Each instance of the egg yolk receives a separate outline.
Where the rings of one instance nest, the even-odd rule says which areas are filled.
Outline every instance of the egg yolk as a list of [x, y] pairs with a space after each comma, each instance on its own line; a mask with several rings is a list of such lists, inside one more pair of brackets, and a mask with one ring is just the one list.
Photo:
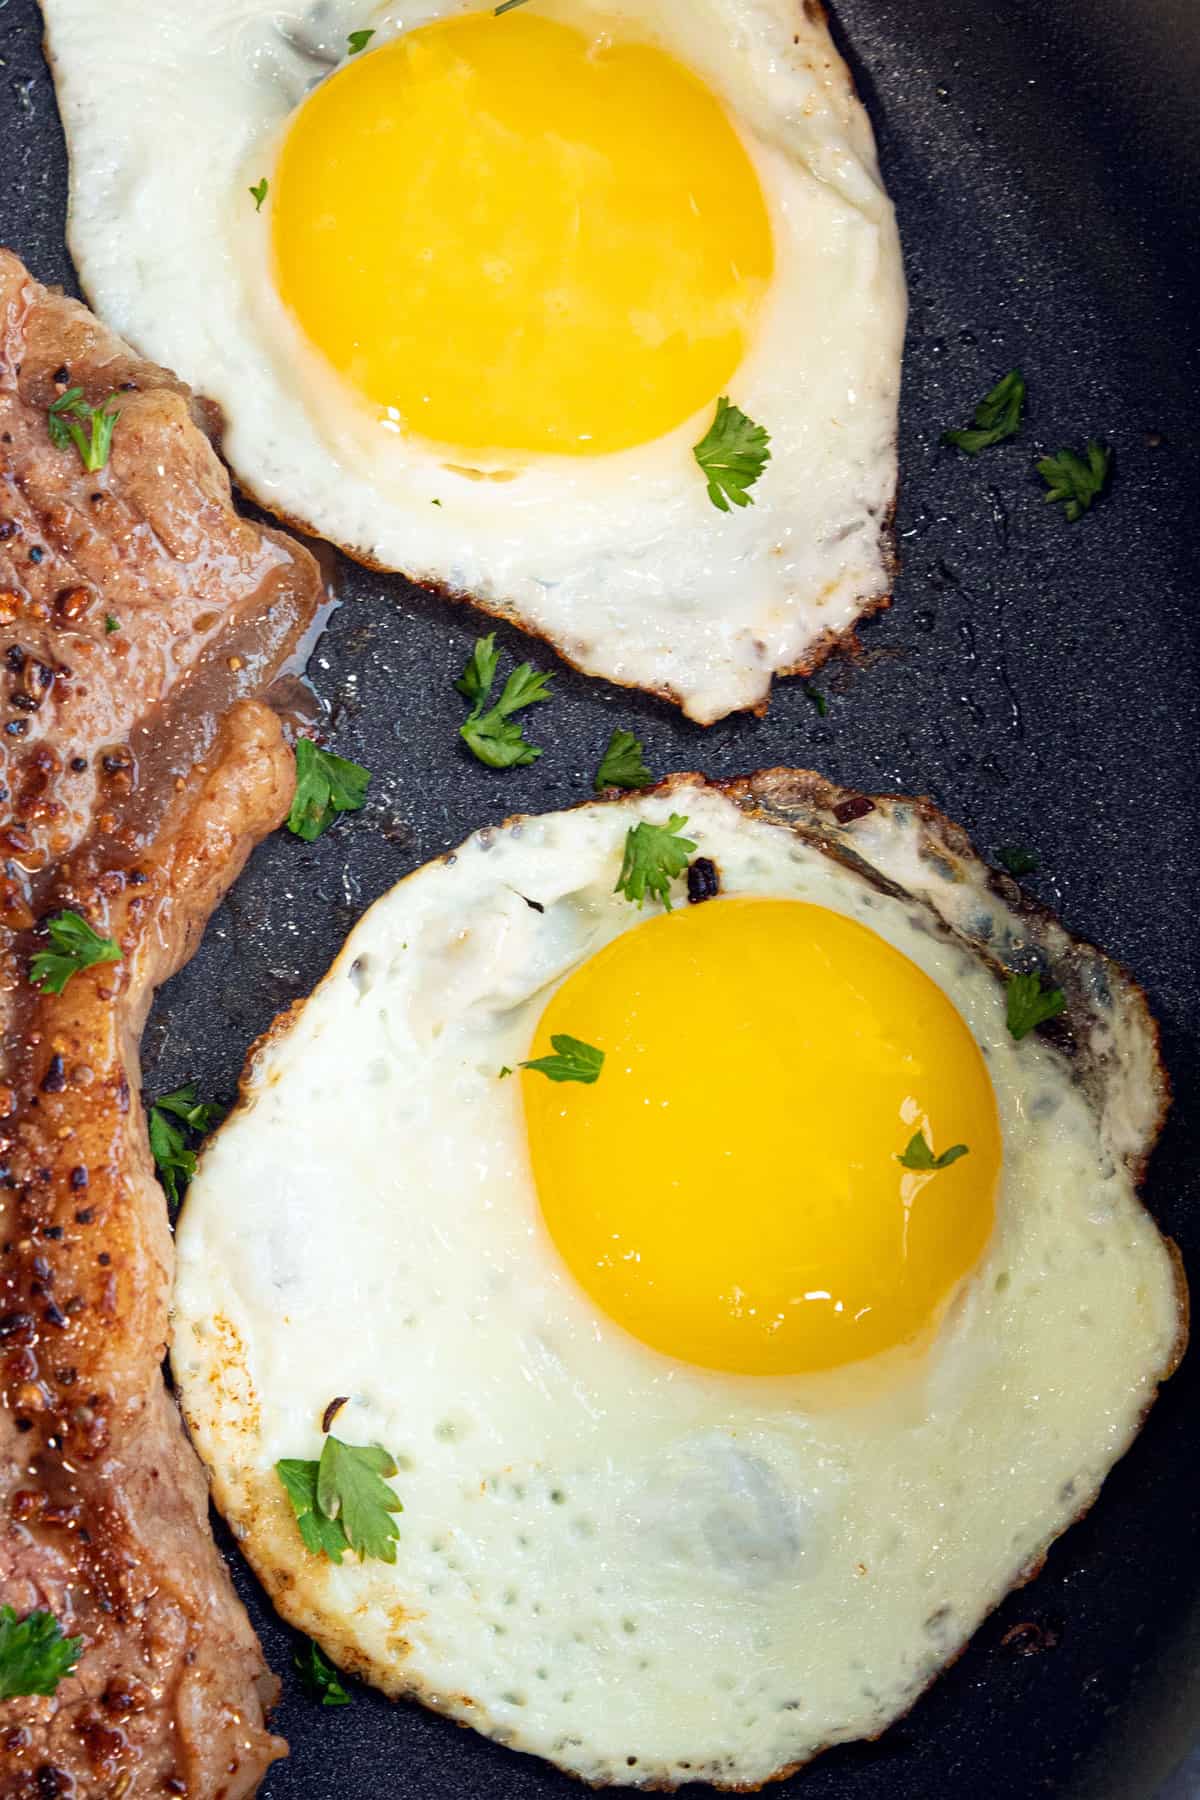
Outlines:
[[773, 270], [772, 233], [757, 176], [728, 116], [702, 83], [662, 50], [521, 9], [496, 18], [490, 8], [421, 27], [352, 59], [302, 103], [286, 136], [270, 188], [277, 288], [312, 344], [363, 396], [403, 427], [452, 446], [567, 453], [611, 452], [658, 436], [714, 401], [742, 358], [753, 314]]
[[[549, 1055], [552, 1034], [567, 1033], [605, 1052], [595, 1084], [557, 1083], [530, 1069], [521, 1078], [534, 1177], [545, 1223], [568, 1268], [598, 1307], [654, 1350], [706, 1367], [759, 1375], [824, 1370], [918, 1340], [935, 1327], [956, 1287], [975, 1266], [991, 1232], [1002, 1153], [995, 1098], [979, 1047], [944, 992], [908, 959], [863, 925], [822, 907], [790, 900], [727, 898], [653, 918], [623, 933], [561, 983], [543, 1012], [529, 1055]], [[939, 1170], [911, 1170], [898, 1160], [919, 1131], [935, 1156], [960, 1143], [968, 1152]]]

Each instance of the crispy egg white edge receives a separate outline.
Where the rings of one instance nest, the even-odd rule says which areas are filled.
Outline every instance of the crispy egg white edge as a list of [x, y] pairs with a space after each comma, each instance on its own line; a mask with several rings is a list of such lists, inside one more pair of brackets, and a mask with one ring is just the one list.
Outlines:
[[[584, 671], [668, 695], [701, 723], [766, 702], [772, 673], [804, 670], [889, 596], [900, 360], [906, 301], [895, 218], [879, 180], [870, 125], [824, 24], [794, 0], [708, 0], [685, 10], [663, 0], [605, 10], [643, 15], [737, 113], [776, 224], [777, 273], [754, 344], [729, 386], [734, 400], [772, 432], [772, 458], [747, 508], [718, 513], [691, 454], [712, 409], [651, 444], [598, 459], [529, 460], [515, 481], [472, 480], [402, 442], [391, 460], [372, 430], [369, 457], [355, 421], [295, 329], [269, 281], [269, 209], [257, 217], [245, 188], [268, 168], [288, 113], [327, 66], [278, 36], [265, 9], [246, 0], [211, 0], [203, 14], [177, 0], [146, 15], [80, 0], [44, 0], [48, 47], [72, 162], [68, 239], [81, 280], [100, 314], [143, 352], [172, 367], [224, 410], [227, 452], [242, 484], [260, 503], [373, 563], [470, 599], [544, 637]], [[323, 56], [368, 18], [385, 41], [396, 15], [338, 0], [321, 10]], [[403, 24], [469, 8], [469, 0], [417, 0]]]
[[[930, 929], [969, 946], [973, 954], [1005, 968], [1042, 967], [1069, 988], [1080, 1080], [1096, 1113], [1104, 1149], [1137, 1179], [1160, 1122], [1166, 1098], [1152, 1022], [1137, 986], [1102, 954], [1072, 940], [1050, 916], [1027, 912], [988, 886], [988, 872], [959, 833], [923, 803], [881, 798], [867, 816], [840, 827], [831, 812], [847, 793], [801, 772], [775, 771], [746, 782], [709, 787], [696, 777], [675, 777], [650, 795], [620, 800], [617, 823], [719, 801], [795, 831], [808, 844], [876, 881], [920, 898], [930, 910]], [[623, 1758], [599, 1759], [523, 1735], [520, 1720], [489, 1717], [470, 1694], [437, 1692], [406, 1664], [405, 1606], [394, 1605], [389, 1654], [363, 1648], [330, 1591], [332, 1571], [304, 1555], [270, 1469], [255, 1466], [259, 1405], [237, 1321], [222, 1316], [206, 1341], [181, 1349], [178, 1318], [173, 1356], [189, 1425], [213, 1471], [216, 1498], [284, 1617], [318, 1637], [336, 1660], [397, 1696], [410, 1694], [519, 1748], [534, 1750], [591, 1779], [631, 1779]], [[1167, 1260], [1158, 1277], [1175, 1285], [1174, 1320], [1146, 1374], [1140, 1405], [1098, 1453], [1096, 1467], [1072, 1489], [1064, 1516], [1057, 1516], [992, 1590], [977, 1598], [974, 1614], [960, 1618], [875, 1728], [879, 1729], [910, 1704], [1012, 1584], [1034, 1571], [1054, 1538], [1092, 1502], [1107, 1470], [1132, 1441], [1159, 1382], [1170, 1373], [1182, 1350], [1187, 1298], [1180, 1273]], [[816, 1754], [825, 1744], [808, 1742], [768, 1766], [639, 1766], [636, 1780], [758, 1782]], [[251, 1054], [241, 1105], [226, 1132], [255, 1105], [256, 1093], [275, 1078], [280, 1048], [302, 1022], [309, 1001], [286, 1015]], [[360, 924], [316, 993], [345, 973], [353, 960]], [[1063, 1075], [1075, 1079], [1062, 1052], [1035, 1038], [1028, 1052], [1058, 1064]], [[460, 848], [458, 859], [486, 850], [496, 834], [482, 831]], [[185, 1210], [180, 1245], [186, 1261], [189, 1215]], [[849, 1724], [825, 1741], [861, 1735]], [[204, 1165], [193, 1193], [204, 1191]]]

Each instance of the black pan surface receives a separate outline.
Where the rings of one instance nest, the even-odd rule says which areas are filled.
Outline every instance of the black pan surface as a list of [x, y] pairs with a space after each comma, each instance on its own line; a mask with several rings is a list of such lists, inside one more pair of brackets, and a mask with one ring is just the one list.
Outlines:
[[[488, 821], [584, 798], [607, 734], [619, 722], [644, 738], [651, 767], [733, 775], [776, 762], [813, 766], [854, 787], [932, 795], [982, 846], [1035, 845], [1043, 868], [1029, 883], [1077, 932], [1102, 944], [1138, 972], [1160, 1017], [1177, 1103], [1150, 1177], [1149, 1203], [1200, 1278], [1196, 880], [1200, 862], [1200, 560], [1196, 552], [1200, 351], [1196, 196], [1200, 189], [1200, 10], [1189, 0], [839, 0], [837, 29], [875, 123], [885, 175], [899, 211], [912, 302], [901, 431], [900, 574], [893, 610], [864, 628], [864, 663], [831, 665], [816, 681], [829, 703], [823, 719], [797, 681], [778, 689], [767, 719], [732, 718], [704, 732], [659, 703], [557, 670], [557, 703], [538, 710], [540, 764], [498, 775], [469, 760], [455, 736], [462, 707], [450, 689], [475, 633], [471, 616], [396, 580], [339, 563], [341, 604], [310, 668], [337, 749], [376, 772], [369, 810], [308, 847], [282, 833], [263, 846], [214, 920], [194, 961], [159, 997], [144, 1044], [148, 1092], [197, 1076], [204, 1091], [230, 1098], [248, 1041], [319, 978], [364, 906], [411, 869]], [[1194, 1429], [1200, 1358], [1188, 1357], [1090, 1516], [1064, 1538], [1037, 1583], [1009, 1599], [932, 1691], [878, 1745], [837, 1750], [777, 1791], [823, 1800], [932, 1800], [933, 1795], [1148, 1800], [1200, 1724], [1200, 1439]], [[277, 1721], [293, 1753], [266, 1781], [265, 1799], [575, 1800], [576, 1783], [413, 1707], [395, 1707], [364, 1689], [341, 1711], [311, 1706], [289, 1670], [294, 1642], [240, 1566], [237, 1580], [285, 1690]], [[76, 285], [63, 240], [67, 168], [34, 0], [0, 0], [0, 234], [44, 281]], [[1115, 447], [1117, 471], [1109, 498], [1074, 526], [1042, 502], [1031, 459], [1094, 434]], [[1023, 437], [972, 462], [938, 446], [940, 430], [965, 423], [976, 398], [1015, 363], [1031, 386]], [[504, 649], [546, 668], [550, 654], [502, 629]], [[371, 1119], [347, 1096], [347, 1129], [370, 1131]]]

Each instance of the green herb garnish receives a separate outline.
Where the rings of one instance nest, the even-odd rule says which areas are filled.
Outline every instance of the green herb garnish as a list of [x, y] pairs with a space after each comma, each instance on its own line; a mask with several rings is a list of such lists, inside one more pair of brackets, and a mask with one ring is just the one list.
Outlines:
[[1040, 974], [1035, 973], [1013, 975], [1008, 980], [1006, 1002], [1006, 1022], [1012, 1037], [1019, 1041], [1038, 1025], [1061, 1014], [1065, 1008], [1065, 995], [1060, 988], [1054, 987], [1042, 990]]
[[151, 1151], [170, 1206], [175, 1209], [180, 1203], [182, 1191], [196, 1171], [196, 1153], [189, 1145], [187, 1133], [206, 1134], [224, 1115], [224, 1108], [214, 1103], [206, 1103], [196, 1100], [196, 1082], [190, 1082], [153, 1102], [148, 1115], [148, 1132]]
[[509, 674], [497, 704], [486, 709], [500, 657], [495, 647], [495, 633], [477, 639], [462, 675], [455, 683], [456, 690], [472, 703], [472, 709], [459, 734], [476, 758], [493, 769], [532, 764], [543, 752], [525, 740], [522, 725], [512, 716], [530, 706], [551, 698], [549, 687], [552, 676], [534, 671], [528, 663], [521, 664]]
[[0, 1606], [0, 1701], [27, 1696], [53, 1696], [61, 1680], [72, 1672], [80, 1656], [84, 1641], [82, 1637], [65, 1638], [58, 1620], [47, 1610], [34, 1610], [19, 1620], [11, 1605]]
[[1066, 519], [1072, 522], [1080, 518], [1107, 485], [1111, 469], [1112, 451], [1094, 440], [1089, 440], [1083, 456], [1071, 450], [1064, 449], [1037, 462], [1036, 467], [1048, 490], [1044, 497], [1046, 503], [1061, 503]]
[[268, 192], [268, 180], [264, 176], [259, 182], [248, 189], [255, 202], [256, 212], [260, 212]]
[[351, 1703], [351, 1696], [341, 1684], [337, 1672], [314, 1642], [306, 1639], [293, 1658], [293, 1666], [310, 1698], [325, 1706], [343, 1706]]
[[826, 718], [828, 711], [828, 705], [826, 697], [822, 691], [805, 682], [804, 689], [805, 696], [815, 707], [819, 717]]
[[495, 646], [495, 632], [476, 639], [463, 673], [454, 684], [456, 690], [474, 706], [479, 706], [489, 695], [499, 662], [499, 654]]
[[323, 1554], [339, 1565], [345, 1551], [350, 1545], [340, 1521], [326, 1518], [317, 1505], [317, 1480], [319, 1465], [316, 1460], [282, 1459], [276, 1462], [275, 1468], [290, 1501], [305, 1546], [314, 1554]]
[[522, 1068], [541, 1073], [554, 1082], [577, 1082], [590, 1085], [597, 1081], [606, 1056], [603, 1051], [567, 1034], [555, 1034], [550, 1038], [554, 1054], [521, 1063]]
[[936, 1157], [922, 1131], [918, 1131], [910, 1140], [904, 1152], [896, 1157], [905, 1169], [920, 1171], [937, 1171], [945, 1168], [968, 1153], [968, 1147], [962, 1144], [952, 1146]]
[[1013, 368], [978, 402], [971, 427], [943, 432], [941, 442], [973, 455], [1016, 434], [1020, 428], [1027, 387], [1020, 372]]
[[49, 919], [47, 925], [51, 948], [36, 953], [30, 961], [30, 981], [44, 991], [61, 994], [70, 978], [76, 973], [97, 963], [114, 963], [122, 960], [122, 950], [115, 940], [99, 936], [77, 912], [66, 910]]
[[362, 52], [375, 34], [374, 28], [351, 31], [348, 36], [348, 49], [350, 55], [356, 55]]
[[694, 448], [695, 459], [708, 479], [707, 493], [713, 505], [725, 512], [730, 511], [730, 501], [741, 508], [754, 503], [748, 490], [760, 477], [770, 457], [768, 433], [723, 396], [718, 401], [714, 419], [703, 439]]
[[600, 792], [609, 787], [619, 787], [625, 789], [639, 789], [652, 785], [653, 778], [643, 761], [643, 745], [631, 732], [618, 728], [613, 731], [594, 780], [595, 791]]
[[315, 1554], [323, 1554], [339, 1565], [347, 1548], [352, 1550], [362, 1559], [373, 1558], [393, 1564], [398, 1527], [391, 1515], [403, 1510], [401, 1501], [385, 1480], [398, 1472], [394, 1459], [378, 1445], [352, 1446], [327, 1435], [319, 1461], [281, 1459], [275, 1468], [290, 1500], [305, 1546]]
[[998, 847], [996, 851], [997, 860], [1010, 875], [1017, 878], [1036, 872], [1039, 867], [1040, 859], [1038, 853], [1031, 848], [1016, 845]]
[[93, 408], [83, 400], [83, 388], [73, 387], [66, 390], [48, 409], [48, 433], [54, 447], [64, 451], [73, 443], [86, 471], [93, 473], [100, 471], [108, 464], [113, 433], [120, 414], [114, 407], [116, 396], [111, 394], [98, 408]]
[[495, 7], [493, 16], [498, 17], [525, 3], [525, 0], [501, 0], [501, 4], [499, 4]]
[[301, 737], [295, 745], [296, 789], [287, 822], [289, 830], [307, 842], [313, 841], [327, 829], [339, 812], [361, 810], [371, 778], [369, 771], [353, 762], [320, 748], [310, 739]]
[[118, 632], [121, 628], [119, 619], [114, 614], [105, 614], [104, 627], [106, 634], [112, 634]]
[[685, 870], [690, 856], [697, 848], [696, 843], [678, 835], [688, 819], [672, 813], [666, 825], [662, 827], [643, 820], [627, 832], [621, 871], [614, 889], [641, 908], [647, 894], [662, 901], [667, 911], [671, 910], [669, 884]]

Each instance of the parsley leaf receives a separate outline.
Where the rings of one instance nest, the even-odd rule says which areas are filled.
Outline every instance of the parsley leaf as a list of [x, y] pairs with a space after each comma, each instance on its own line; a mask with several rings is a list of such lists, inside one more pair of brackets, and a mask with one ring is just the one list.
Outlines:
[[911, 1138], [904, 1152], [896, 1158], [907, 1169], [921, 1171], [936, 1171], [947, 1167], [964, 1155], [968, 1154], [968, 1147], [962, 1144], [953, 1145], [936, 1157], [922, 1131], [918, 1131]]
[[351, 31], [348, 36], [348, 49], [350, 55], [356, 55], [362, 52], [375, 34], [374, 28]]
[[463, 673], [455, 684], [456, 690], [472, 703], [472, 710], [460, 730], [460, 736], [477, 759], [494, 769], [528, 765], [541, 757], [542, 749], [525, 741], [522, 727], [512, 715], [534, 704], [550, 699], [549, 685], [553, 676], [534, 671], [527, 662], [510, 672], [498, 702], [485, 712], [484, 707], [490, 695], [499, 659], [494, 633], [477, 640]]
[[395, 1560], [395, 1541], [399, 1534], [392, 1514], [403, 1510], [401, 1501], [384, 1478], [398, 1473], [394, 1459], [381, 1446], [350, 1446], [331, 1435], [326, 1437], [318, 1467], [316, 1498], [318, 1511], [327, 1519], [340, 1525], [352, 1549], [362, 1558], [372, 1557], [392, 1564]]
[[1040, 864], [1039, 854], [1029, 847], [1014, 846], [999, 846], [996, 851], [997, 860], [1010, 875], [1017, 878], [1036, 872]]
[[501, 0], [501, 3], [494, 7], [493, 17], [498, 17], [508, 12], [525, 3], [525, 0]]
[[605, 1059], [605, 1052], [567, 1034], [556, 1034], [550, 1037], [554, 1055], [523, 1062], [521, 1068], [541, 1073], [554, 1082], [572, 1081], [590, 1085], [597, 1080]]
[[551, 674], [534, 671], [530, 664], [520, 664], [509, 676], [495, 709], [505, 716], [550, 698], [549, 684], [552, 679]]
[[251, 186], [248, 190], [255, 202], [256, 212], [260, 212], [268, 192], [268, 179], [264, 177], [256, 184]]
[[462, 675], [454, 684], [456, 690], [473, 705], [481, 705], [489, 696], [499, 662], [499, 653], [495, 647], [495, 632], [476, 639]]
[[73, 1671], [83, 1648], [83, 1637], [66, 1638], [56, 1617], [46, 1610], [34, 1610], [19, 1621], [12, 1606], [0, 1606], [0, 1701], [27, 1696], [52, 1696], [63, 1678]]
[[460, 735], [477, 760], [492, 768], [500, 769], [531, 764], [541, 756], [542, 749], [525, 741], [521, 724], [494, 710], [483, 716], [472, 715], [460, 729]]
[[54, 447], [61, 450], [67, 449], [72, 441], [68, 429], [68, 417], [83, 401], [83, 389], [78, 385], [65, 390], [48, 408], [47, 425], [48, 434]]
[[188, 1127], [196, 1132], [207, 1133], [224, 1115], [224, 1108], [216, 1103], [198, 1102], [196, 1098], [196, 1084], [193, 1080], [155, 1101], [155, 1108], [166, 1110], [183, 1120]]
[[122, 960], [122, 952], [116, 940], [100, 937], [78, 913], [66, 909], [47, 921], [51, 949], [37, 952], [30, 961], [30, 981], [44, 991], [61, 994], [73, 974], [98, 963], [114, 963]]
[[1094, 440], [1089, 440], [1083, 457], [1068, 448], [1037, 461], [1036, 468], [1049, 489], [1043, 499], [1048, 503], [1061, 503], [1067, 520], [1072, 522], [1080, 518], [1105, 488], [1110, 475], [1112, 451]]
[[[196, 1153], [189, 1146], [184, 1127], [200, 1134], [208, 1132], [223, 1117], [224, 1109], [216, 1104], [196, 1101], [196, 1082], [190, 1082], [160, 1098], [150, 1107], [148, 1123], [150, 1148], [170, 1206], [175, 1209], [180, 1203], [182, 1191], [196, 1171]], [[182, 1126], [173, 1122], [175, 1118], [182, 1121]]]
[[365, 768], [318, 747], [311, 739], [302, 737], [295, 743], [296, 789], [287, 823], [289, 830], [307, 842], [313, 841], [325, 831], [339, 812], [361, 810], [371, 776]]
[[667, 911], [671, 910], [669, 883], [685, 870], [690, 856], [697, 848], [697, 843], [677, 835], [687, 821], [686, 817], [672, 813], [665, 827], [642, 820], [627, 832], [621, 871], [614, 889], [641, 908], [647, 893], [662, 901]]
[[111, 395], [96, 409], [83, 400], [83, 388], [71, 387], [54, 401], [48, 410], [48, 433], [54, 447], [64, 450], [73, 443], [87, 472], [95, 473], [104, 468], [109, 459], [113, 434], [120, 412], [114, 409], [116, 395]]
[[1020, 428], [1026, 393], [1026, 384], [1019, 370], [1013, 369], [1003, 376], [975, 407], [972, 427], [943, 432], [941, 442], [957, 448], [971, 456], [1016, 434]]
[[694, 448], [695, 459], [708, 479], [707, 491], [712, 504], [727, 513], [730, 501], [741, 508], [754, 503], [746, 490], [758, 480], [770, 458], [769, 434], [723, 396], [719, 398], [713, 421], [704, 437]]
[[106, 634], [112, 634], [118, 632], [121, 628], [119, 619], [114, 614], [105, 614], [104, 627]]
[[1065, 994], [1057, 987], [1042, 990], [1040, 974], [1035, 973], [1013, 975], [1008, 979], [1006, 1004], [1007, 1026], [1013, 1038], [1018, 1041], [1038, 1025], [1061, 1014], [1065, 1008]]
[[805, 695], [814, 706], [820, 718], [825, 718], [828, 713], [828, 703], [824, 693], [809, 683], [805, 683], [803, 690]]
[[317, 1490], [319, 1463], [315, 1460], [282, 1459], [275, 1464], [276, 1472], [288, 1496], [305, 1546], [312, 1554], [323, 1555], [336, 1564], [340, 1564], [345, 1551], [350, 1545], [340, 1520], [327, 1518], [320, 1510], [317, 1499]]
[[594, 780], [595, 791], [600, 792], [609, 787], [619, 787], [625, 789], [640, 789], [652, 785], [653, 779], [643, 760], [643, 745], [631, 732], [618, 728], [613, 731]]
[[195, 1152], [188, 1148], [185, 1132], [156, 1106], [151, 1106], [148, 1124], [149, 1144], [169, 1205], [173, 1209], [179, 1206], [183, 1189], [194, 1175], [197, 1161]]
[[351, 1703], [351, 1696], [341, 1684], [337, 1672], [314, 1642], [307, 1639], [293, 1656], [293, 1666], [310, 1698], [326, 1706], [343, 1706]]

